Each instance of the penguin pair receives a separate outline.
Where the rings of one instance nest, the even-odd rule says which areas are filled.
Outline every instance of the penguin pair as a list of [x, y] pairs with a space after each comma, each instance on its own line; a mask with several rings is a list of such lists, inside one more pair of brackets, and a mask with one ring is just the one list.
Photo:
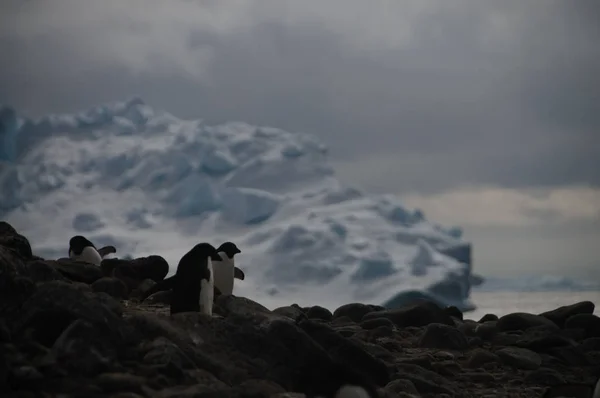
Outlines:
[[[211, 259], [213, 279], [213, 285], [214, 293], [221, 295], [231, 295], [233, 290], [234, 283], [234, 279], [245, 280], [245, 273], [235, 265], [235, 255], [242, 252], [234, 243], [228, 241], [220, 245], [216, 250], [219, 256], [218, 259]], [[151, 295], [157, 292], [173, 289], [175, 276], [171, 276], [158, 283], [144, 293], [140, 299], [143, 301]]]
[[113, 246], [106, 246], [96, 249], [95, 245], [89, 240], [83, 236], [78, 235], [71, 238], [69, 242], [69, 258], [78, 261], [80, 261], [100, 266], [103, 258], [109, 254], [116, 253], [116, 248]]

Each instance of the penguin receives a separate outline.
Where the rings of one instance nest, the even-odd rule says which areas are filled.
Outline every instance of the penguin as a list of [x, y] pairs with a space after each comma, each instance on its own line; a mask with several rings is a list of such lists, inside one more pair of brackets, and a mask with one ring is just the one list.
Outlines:
[[78, 235], [71, 238], [69, 242], [69, 258], [77, 261], [81, 261], [100, 266], [102, 261], [102, 257], [97, 250], [93, 243], [83, 236]]
[[235, 266], [234, 255], [242, 252], [234, 243], [228, 241], [220, 245], [217, 250], [222, 260], [213, 262], [213, 267], [215, 275], [214, 280], [214, 285], [220, 294], [225, 295], [231, 295], [233, 290], [234, 283], [234, 279], [244, 280], [245, 276], [242, 270], [236, 267]]
[[219, 261], [221, 258], [215, 248], [211, 244], [203, 242], [196, 245], [182, 257], [178, 264], [177, 269], [172, 281], [172, 294], [170, 302], [170, 311], [171, 315], [182, 312], [200, 312], [206, 315], [212, 316], [212, 311], [214, 295], [213, 287], [214, 285], [214, 274], [212, 265], [212, 261]]
[[[244, 272], [234, 265], [234, 255], [242, 252], [233, 242], [225, 242], [216, 249], [219, 254], [219, 260], [212, 262], [215, 280], [214, 285], [214, 295], [227, 294], [231, 294], [233, 287], [233, 279], [245, 280], [245, 276]], [[157, 283], [148, 290], [140, 297], [140, 301], [142, 302], [151, 295], [158, 292], [172, 289], [174, 275]]]
[[600, 377], [599, 377], [595, 385], [594, 391], [592, 397], [593, 398], [600, 398]]

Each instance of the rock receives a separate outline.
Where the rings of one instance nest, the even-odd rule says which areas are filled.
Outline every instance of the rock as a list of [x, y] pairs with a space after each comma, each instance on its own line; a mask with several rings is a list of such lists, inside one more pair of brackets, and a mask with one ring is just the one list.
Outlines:
[[500, 362], [500, 358], [495, 354], [483, 349], [476, 349], [471, 353], [469, 358], [467, 362], [467, 367], [472, 368], [479, 368], [483, 366], [488, 363], [495, 363]]
[[565, 328], [572, 328], [574, 329], [579, 328], [585, 330], [587, 337], [600, 337], [600, 317], [590, 314], [581, 313], [581, 314], [574, 315], [568, 318], [565, 323]]
[[169, 306], [172, 293], [173, 292], [169, 290], [167, 291], [160, 291], [151, 295], [145, 300], [147, 303], [154, 304], [165, 304]]
[[368, 313], [362, 318], [365, 320], [383, 317], [390, 319], [396, 326], [401, 327], [415, 326], [418, 327], [425, 326], [432, 323], [437, 323], [454, 326], [454, 323], [450, 317], [438, 306], [430, 302], [423, 301], [410, 306], [391, 310], [386, 310]]
[[463, 320], [463, 314], [457, 307], [453, 306], [449, 306], [444, 308], [444, 312], [450, 316], [457, 319], [462, 320]]
[[84, 262], [76, 261], [66, 258], [62, 258], [55, 261], [49, 260], [44, 261], [46, 264], [50, 265], [62, 274], [63, 276], [72, 281], [81, 282], [88, 284], [92, 284], [103, 276], [102, 271], [98, 266]]
[[519, 369], [534, 370], [540, 367], [542, 360], [538, 354], [530, 350], [513, 347], [507, 347], [497, 351], [496, 353], [503, 362], [508, 365]]
[[474, 331], [476, 336], [484, 340], [489, 340], [493, 338], [498, 332], [497, 321], [488, 321], [477, 325]]
[[498, 316], [497, 316], [493, 314], [486, 314], [477, 322], [479, 323], [483, 323], [491, 321], [496, 321], [499, 319]]
[[549, 354], [558, 359], [562, 362], [568, 365], [573, 366], [586, 366], [590, 365], [590, 361], [588, 357], [584, 351], [578, 346], [569, 346], [567, 347], [555, 347], [547, 350], [548, 354]]
[[120, 279], [134, 281], [135, 287], [145, 279], [150, 279], [157, 283], [164, 280], [169, 270], [169, 265], [163, 257], [156, 255], [138, 258], [130, 260], [118, 259], [103, 259], [101, 266], [104, 276], [114, 276]]
[[383, 326], [384, 327], [388, 328], [393, 330], [394, 325], [392, 321], [387, 318], [382, 317], [380, 318], [375, 318], [366, 320], [361, 322], [360, 325], [362, 328], [368, 330], [372, 330]]
[[526, 330], [532, 327], [541, 326], [546, 326], [552, 329], [558, 329], [555, 323], [542, 316], [525, 313], [513, 313], [500, 317], [496, 324], [498, 330], [505, 331]]
[[441, 396], [438, 394], [448, 394], [453, 397], [455, 393], [452, 388], [452, 383], [447, 379], [432, 371], [423, 368], [417, 365], [405, 363], [396, 364], [398, 371], [394, 379], [406, 379], [412, 382], [420, 394], [435, 394], [435, 396]]
[[35, 282], [45, 282], [55, 280], [66, 281], [67, 279], [55, 268], [49, 264], [45, 261], [36, 260], [34, 261], [28, 262], [26, 266], [29, 277]]
[[112, 297], [119, 299], [127, 299], [129, 292], [127, 286], [124, 282], [119, 279], [115, 278], [104, 277], [99, 279], [92, 284], [92, 290], [95, 292], [102, 292], [106, 293]]
[[594, 303], [587, 301], [583, 301], [567, 306], [563, 306], [553, 310], [545, 312], [539, 315], [553, 321], [557, 325], [562, 328], [563, 328], [567, 319], [574, 315], [583, 314], [593, 314], [595, 307]]
[[412, 381], [405, 379], [396, 379], [387, 384], [384, 389], [385, 393], [394, 396], [400, 393], [405, 393], [417, 395], [419, 394], [419, 392]]
[[313, 306], [308, 310], [306, 314], [309, 319], [318, 319], [326, 321], [328, 321], [332, 320], [333, 316], [331, 312], [327, 309], [319, 306]]
[[559, 385], [565, 383], [565, 379], [560, 373], [555, 370], [548, 368], [543, 367], [536, 370], [529, 372], [526, 376], [524, 380], [527, 383], [549, 386]]
[[28, 260], [32, 258], [32, 252], [30, 244], [28, 240], [24, 236], [19, 234], [11, 225], [4, 221], [0, 221], [0, 246], [13, 250], [18, 256], [24, 260]]
[[304, 312], [299, 308], [292, 306], [284, 306], [286, 307], [281, 307], [277, 308], [272, 311], [273, 313], [278, 315], [285, 316], [293, 320], [295, 320], [299, 318], [304, 316]]
[[136, 340], [127, 326], [113, 311], [96, 299], [92, 293], [83, 292], [69, 284], [58, 281], [53, 281], [40, 284], [35, 292], [22, 306], [20, 319], [15, 323], [13, 331], [16, 335], [22, 333], [27, 329], [32, 329], [35, 340], [47, 346], [51, 346], [61, 333], [75, 320], [82, 319], [89, 321], [97, 328], [102, 328], [114, 339], [128, 338]]
[[142, 281], [141, 281], [136, 288], [132, 291], [130, 295], [132, 298], [136, 298], [139, 299], [143, 297], [146, 297], [145, 294], [147, 292], [157, 283], [150, 279], [146, 279]]
[[144, 378], [126, 373], [104, 373], [97, 376], [95, 380], [96, 384], [105, 392], [109, 393], [126, 392], [143, 393], [145, 381]]
[[231, 315], [229, 314], [246, 315], [253, 314], [258, 312], [259, 313], [269, 314], [272, 312], [262, 305], [251, 300], [243, 297], [239, 297], [232, 295], [225, 296], [219, 296], [215, 302], [224, 312], [224, 316]]
[[552, 348], [556, 347], [569, 346], [573, 346], [577, 344], [575, 342], [567, 338], [557, 334], [552, 334], [548, 335], [544, 335], [540, 337], [535, 337], [531, 339], [525, 339], [517, 342], [517, 345], [522, 348], [526, 348], [538, 352], [544, 352]]
[[357, 303], [351, 303], [342, 306], [336, 309], [333, 314], [333, 318], [338, 318], [344, 316], [349, 317], [354, 323], [359, 323], [364, 316], [369, 313], [374, 311], [373, 306]]
[[592, 385], [565, 383], [567, 384], [563, 384], [549, 387], [543, 392], [543, 398], [595, 398], [597, 397], [592, 397], [593, 389]]
[[353, 341], [346, 338], [337, 333], [329, 326], [312, 321], [307, 320], [299, 323], [299, 327], [318, 343], [325, 348], [335, 361], [346, 364], [365, 374], [380, 386], [384, 386], [390, 381], [387, 367], [382, 361], [377, 359]]
[[459, 350], [466, 350], [469, 346], [467, 339], [458, 329], [447, 325], [436, 323], [432, 323], [427, 326], [423, 334], [419, 340], [419, 347]]

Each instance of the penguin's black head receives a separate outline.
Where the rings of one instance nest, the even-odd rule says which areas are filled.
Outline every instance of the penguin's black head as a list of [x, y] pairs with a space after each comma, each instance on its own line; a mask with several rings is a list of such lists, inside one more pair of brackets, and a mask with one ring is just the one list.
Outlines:
[[304, 391], [307, 398], [379, 398], [379, 394], [375, 385], [369, 377], [342, 363], [335, 361], [320, 369], [312, 369], [305, 374], [303, 379]]
[[220, 248], [217, 248], [217, 252], [224, 252], [227, 256], [229, 259], [233, 258], [235, 254], [241, 253], [241, 250], [232, 242], [227, 241], [229, 242], [225, 242], [218, 247]]
[[72, 237], [69, 242], [69, 255], [71, 252], [77, 255], [81, 254], [85, 247], [95, 247], [92, 242], [83, 236], [79, 235]]
[[204, 242], [196, 245], [192, 250], [193, 254], [196, 256], [204, 258], [210, 258], [214, 261], [222, 261], [222, 259], [219, 255], [216, 249], [210, 243]]

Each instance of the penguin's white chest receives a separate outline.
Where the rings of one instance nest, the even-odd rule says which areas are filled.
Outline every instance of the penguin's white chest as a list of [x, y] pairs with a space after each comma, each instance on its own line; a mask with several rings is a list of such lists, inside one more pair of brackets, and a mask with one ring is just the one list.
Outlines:
[[207, 315], [212, 316], [212, 312], [214, 296], [214, 275], [212, 262], [209, 257], [207, 260], [207, 267], [210, 273], [210, 277], [209, 280], [201, 279], [200, 284], [200, 312]]
[[233, 290], [234, 282], [234, 261], [221, 253], [220, 254], [223, 260], [214, 264], [214, 268], [215, 278], [214, 284], [223, 295], [231, 295]]
[[102, 259], [100, 255], [94, 247], [88, 246], [83, 249], [81, 254], [77, 255], [70, 251], [70, 258], [79, 261], [81, 261], [100, 266]]

